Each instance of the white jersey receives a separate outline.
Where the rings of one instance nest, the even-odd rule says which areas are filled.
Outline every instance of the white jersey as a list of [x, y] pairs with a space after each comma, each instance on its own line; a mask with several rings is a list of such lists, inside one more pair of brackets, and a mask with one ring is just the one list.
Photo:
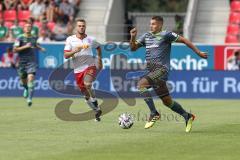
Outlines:
[[100, 47], [100, 43], [98, 43], [94, 37], [92, 37], [88, 36], [83, 39], [79, 39], [76, 35], [71, 35], [73, 36], [69, 36], [66, 40], [64, 51], [73, 51], [75, 48], [80, 46], [81, 45], [86, 45], [90, 46], [86, 49], [83, 49], [79, 52], [75, 54], [74, 55], [72, 58], [74, 70], [74, 73], [78, 73], [83, 71], [87, 68], [91, 66], [96, 66], [96, 60], [94, 56], [93, 57], [93, 53], [92, 49], [96, 49], [96, 48]]

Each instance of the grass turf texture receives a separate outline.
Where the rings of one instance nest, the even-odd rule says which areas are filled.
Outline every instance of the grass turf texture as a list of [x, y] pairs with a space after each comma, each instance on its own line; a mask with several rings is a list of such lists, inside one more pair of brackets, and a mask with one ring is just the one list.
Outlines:
[[[55, 105], [62, 99], [52, 98], [35, 98], [32, 108], [27, 107], [23, 98], [6, 98], [0, 100], [0, 160], [40, 160], [44, 159], [51, 160], [61, 160], [110, 159], [121, 160], [125, 158], [132, 160], [145, 159], [157, 159], [198, 160], [202, 159], [206, 160], [221, 159], [236, 160], [240, 159], [240, 109], [240, 100], [177, 100], [183, 105], [185, 109], [190, 110], [198, 116], [194, 123], [193, 130], [190, 134], [185, 133], [185, 125], [183, 120], [164, 107], [159, 100], [155, 100], [156, 105], [165, 116], [152, 128], [148, 130], [143, 129], [148, 110], [142, 99], [138, 99], [136, 107], [129, 107], [121, 101], [115, 110], [105, 115], [100, 123], [97, 123], [92, 120], [85, 122], [68, 122], [60, 120], [55, 116], [54, 111]], [[127, 130], [121, 129], [118, 125], [118, 115], [124, 112], [133, 113], [136, 117], [136, 121], [131, 129]], [[89, 110], [82, 99], [74, 99], [74, 103], [71, 110], [76, 113]]]

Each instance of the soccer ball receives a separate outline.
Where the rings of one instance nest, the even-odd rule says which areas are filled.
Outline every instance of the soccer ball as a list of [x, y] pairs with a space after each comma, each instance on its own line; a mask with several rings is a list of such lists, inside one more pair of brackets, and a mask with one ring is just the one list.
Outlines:
[[119, 117], [119, 126], [124, 129], [128, 129], [131, 128], [134, 122], [133, 118], [130, 114], [126, 113], [122, 113]]

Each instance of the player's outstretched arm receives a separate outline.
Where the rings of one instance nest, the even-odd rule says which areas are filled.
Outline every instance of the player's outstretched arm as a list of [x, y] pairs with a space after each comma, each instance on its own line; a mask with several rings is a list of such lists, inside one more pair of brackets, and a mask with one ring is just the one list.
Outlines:
[[137, 29], [136, 28], [132, 28], [134, 29], [130, 30], [130, 34], [131, 36], [129, 44], [130, 42], [130, 45], [131, 51], [135, 51], [140, 47], [138, 43], [136, 41]]
[[185, 44], [190, 48], [197, 54], [199, 54], [197, 55], [203, 58], [206, 59], [208, 58], [208, 54], [205, 52], [200, 51], [192, 42], [185, 38], [181, 36], [179, 36], [178, 40], [176, 42], [184, 43]]

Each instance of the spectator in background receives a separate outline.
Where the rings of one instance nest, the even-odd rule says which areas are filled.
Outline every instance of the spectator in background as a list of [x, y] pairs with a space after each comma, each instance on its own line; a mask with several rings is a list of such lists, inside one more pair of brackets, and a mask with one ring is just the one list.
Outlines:
[[58, 19], [56, 24], [53, 29], [52, 35], [52, 39], [56, 41], [63, 41], [68, 37], [68, 33], [72, 33], [70, 32], [70, 28], [69, 25], [65, 24], [62, 19]]
[[125, 30], [125, 37], [127, 38], [124, 38], [128, 41], [130, 38], [130, 30], [133, 29], [133, 20], [131, 19], [133, 19], [132, 15], [129, 19], [128, 13], [125, 13], [125, 28], [124, 26]]
[[61, 0], [54, 0], [57, 6], [59, 7], [61, 2]]
[[4, 0], [4, 5], [6, 10], [16, 10], [17, 9], [18, 1], [19, 0]]
[[7, 34], [7, 36], [5, 40], [5, 42], [14, 42], [15, 40], [14, 36], [13, 38], [13, 33], [11, 29], [10, 29]]
[[50, 38], [45, 30], [41, 30], [40, 33], [39, 37], [37, 41], [39, 43], [46, 42], [50, 42], [51, 41]]
[[0, 1], [0, 12], [4, 11], [5, 9], [4, 2], [2, 1]]
[[50, 0], [49, 4], [46, 10], [46, 17], [47, 21], [51, 22], [55, 22], [57, 17], [58, 12], [58, 8], [54, 0]]
[[74, 11], [74, 15], [72, 16], [76, 17], [76, 16], [79, 11], [79, 7], [81, 0], [69, 0], [69, 2], [73, 7]]
[[17, 54], [14, 54], [12, 48], [7, 48], [7, 49], [6, 53], [3, 54], [1, 60], [1, 67], [11, 67], [15, 68], [19, 65], [18, 64], [19, 59]]
[[30, 6], [33, 0], [20, 0], [19, 4], [18, 5], [18, 10], [29, 10], [29, 6]]
[[10, 33], [12, 33], [12, 37], [15, 39], [16, 38], [20, 35], [23, 34], [23, 29], [18, 25], [18, 21], [16, 19], [14, 22], [14, 25], [9, 29], [13, 32]]
[[4, 23], [3, 19], [0, 19], [0, 41], [4, 41], [7, 36], [8, 30], [8, 29], [5, 25], [4, 27]]
[[72, 22], [74, 17], [74, 9], [72, 5], [67, 1], [69, 0], [62, 0], [61, 4], [60, 2], [59, 10], [59, 14], [64, 21], [65, 24], [67, 24], [69, 20]]
[[36, 1], [32, 3], [29, 7], [30, 13], [31, 11], [31, 16], [36, 20], [41, 20], [43, 16], [45, 11], [46, 11], [46, 9], [45, 5], [42, 0], [36, 0]]
[[236, 50], [235, 52], [234, 50], [233, 56], [232, 56], [228, 58], [227, 69], [230, 70], [240, 70], [240, 50]]
[[51, 32], [48, 26], [48, 22], [49, 21], [46, 20], [42, 21], [41, 26], [41, 27], [40, 31], [41, 29], [40, 33], [43, 29], [45, 32], [46, 36], [50, 38], [51, 36]]
[[178, 15], [175, 15], [175, 27], [174, 32], [179, 33], [177, 34], [183, 35], [183, 26], [184, 22], [182, 17]]
[[36, 26], [34, 24], [35, 19], [33, 18], [31, 18], [27, 21], [30, 22], [32, 25], [32, 29], [31, 34], [37, 37], [38, 37], [39, 33], [39, 28]]

